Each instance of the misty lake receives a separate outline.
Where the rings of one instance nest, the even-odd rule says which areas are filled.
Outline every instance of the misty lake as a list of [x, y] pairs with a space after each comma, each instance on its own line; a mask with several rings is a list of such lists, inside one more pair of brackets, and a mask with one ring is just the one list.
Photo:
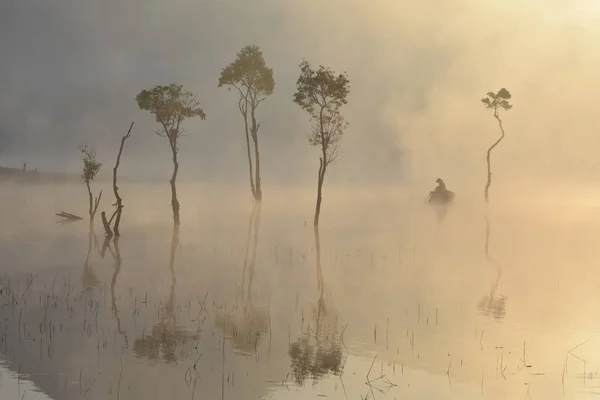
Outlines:
[[[254, 211], [246, 188], [180, 183], [181, 228], [173, 229], [168, 184], [122, 184], [121, 191], [125, 206], [119, 241], [106, 243], [98, 214], [92, 235], [87, 221], [59, 225], [55, 213], [64, 211], [86, 216], [87, 194], [84, 185], [21, 185], [5, 183], [0, 186], [0, 398], [5, 399], [357, 399], [539, 399], [597, 397], [600, 393], [600, 259], [596, 247], [600, 224], [600, 209], [590, 199], [600, 199], [598, 193], [554, 196], [548, 202], [547, 190], [501, 198], [504, 187], [492, 187], [489, 216], [489, 249], [486, 257], [486, 224], [482, 188], [459, 192], [445, 214], [425, 203], [426, 188], [338, 187], [326, 184], [319, 234], [311, 226], [315, 187], [266, 187], [262, 209]], [[105, 197], [100, 207], [110, 213], [112, 200], [111, 186], [100, 184]]]

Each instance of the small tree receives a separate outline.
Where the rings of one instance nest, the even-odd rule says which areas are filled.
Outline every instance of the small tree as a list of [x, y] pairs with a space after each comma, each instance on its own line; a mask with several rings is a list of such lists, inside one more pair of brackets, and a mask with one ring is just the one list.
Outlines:
[[511, 95], [507, 89], [502, 88], [496, 93], [492, 92], [488, 92], [486, 97], [481, 99], [481, 102], [485, 105], [487, 109], [493, 110], [493, 117], [497, 120], [501, 132], [501, 136], [488, 148], [486, 157], [487, 163], [487, 181], [484, 192], [486, 205], [489, 201], [488, 191], [492, 181], [491, 162], [491, 152], [503, 139], [505, 135], [505, 132], [503, 128], [502, 121], [499, 115], [499, 110], [503, 109], [507, 111], [513, 107], [509, 102]]
[[347, 103], [347, 97], [350, 91], [349, 79], [345, 73], [337, 75], [330, 69], [321, 65], [317, 70], [312, 69], [308, 62], [304, 61], [300, 64], [301, 73], [297, 81], [297, 90], [292, 100], [309, 114], [314, 127], [308, 138], [310, 145], [319, 146], [321, 151], [319, 168], [316, 206], [314, 220], [314, 226], [318, 226], [322, 197], [322, 188], [327, 168], [332, 163], [336, 161], [340, 154], [340, 147], [343, 134], [348, 124], [345, 121], [340, 112], [340, 108]]
[[93, 225], [94, 218], [100, 202], [102, 194], [101, 190], [98, 196], [94, 198], [90, 186], [90, 181], [93, 181], [101, 169], [102, 164], [96, 160], [95, 150], [87, 144], [80, 144], [79, 149], [83, 156], [82, 158], [83, 164], [83, 172], [81, 176], [86, 184], [89, 200], [89, 206], [90, 226]]
[[172, 198], [172, 206], [175, 225], [180, 225], [180, 205], [178, 201], [176, 187], [176, 180], [179, 168], [178, 155], [179, 146], [178, 141], [184, 135], [184, 131], [181, 125], [184, 120], [195, 117], [199, 117], [204, 121], [206, 116], [194, 94], [184, 90], [182, 85], [172, 84], [168, 86], [157, 86], [148, 90], [143, 90], [136, 96], [136, 100], [140, 109], [148, 111], [155, 116], [156, 122], [160, 123], [160, 128], [154, 132], [161, 137], [167, 138], [172, 154], [172, 159], [174, 167], [170, 182]]
[[[236, 59], [221, 71], [218, 87], [226, 85], [230, 88], [235, 88], [239, 93], [238, 107], [244, 121], [251, 191], [254, 200], [260, 202], [262, 198], [258, 136], [259, 124], [256, 118], [256, 110], [261, 102], [269, 95], [273, 93], [275, 85], [272, 69], [267, 67], [262, 52], [258, 46], [252, 45], [243, 47], [237, 54]], [[255, 168], [254, 171], [250, 147], [250, 137], [251, 135], [254, 147], [254, 162]]]

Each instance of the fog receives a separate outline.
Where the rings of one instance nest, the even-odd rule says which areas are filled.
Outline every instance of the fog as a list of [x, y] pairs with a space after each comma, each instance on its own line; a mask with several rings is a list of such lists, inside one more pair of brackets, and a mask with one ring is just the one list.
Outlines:
[[[524, 191], [504, 193], [505, 186], [492, 187], [488, 219], [490, 228], [488, 256], [485, 252], [485, 213], [480, 188], [460, 193], [444, 215], [427, 203], [420, 187], [407, 186], [364, 189], [334, 183], [326, 186], [319, 240], [310, 225], [315, 187], [296, 185], [269, 190], [258, 219], [251, 217], [251, 200], [243, 195], [247, 186], [181, 183], [182, 224], [177, 247], [170, 250], [173, 229], [167, 184], [123, 183], [124, 217], [117, 249], [113, 243], [102, 258], [102, 226], [96, 220], [95, 237], [88, 240], [88, 222], [58, 225], [52, 213], [63, 210], [85, 215], [87, 199], [84, 184], [3, 184], [1, 233], [0, 353], [9, 370], [54, 399], [89, 398], [161, 399], [167, 396], [208, 398], [292, 399], [325, 396], [337, 399], [364, 397], [373, 391], [378, 398], [393, 399], [407, 392], [416, 398], [511, 398], [581, 398], [595, 393], [600, 360], [597, 355], [598, 291], [595, 233], [600, 227], [598, 208], [569, 196], [544, 201], [544, 194]], [[7, 395], [21, 396], [26, 387], [6, 381]], [[109, 181], [93, 185], [110, 196]], [[104, 199], [100, 210], [110, 210], [110, 199]]]
[[[92, 144], [104, 169], [91, 185], [94, 194], [104, 193], [92, 229], [88, 223], [88, 195], [84, 182], [0, 182], [0, 371], [7, 381], [0, 382], [2, 396], [22, 398], [24, 389], [57, 400], [72, 398], [103, 399], [221, 398], [225, 399], [366, 398], [581, 398], [595, 395], [600, 364], [596, 234], [600, 228], [596, 120], [600, 26], [600, 6], [591, 0], [509, 0], [494, 3], [469, 0], [415, 2], [384, 0], [277, 1], [273, 0], [129, 1], [22, 0], [0, 4], [0, 166], [81, 174], [80, 142]], [[349, 74], [351, 93], [341, 112], [349, 124], [342, 143], [342, 157], [327, 170], [319, 229], [312, 230], [319, 154], [306, 140], [312, 122], [292, 100], [302, 59]], [[258, 107], [263, 202], [254, 206], [249, 189], [245, 137], [236, 94], [217, 86], [220, 72], [245, 45], [258, 45], [274, 71], [275, 91]], [[177, 82], [196, 94], [208, 118], [185, 121], [186, 135], [179, 142], [181, 226], [174, 226], [169, 186], [172, 164], [168, 142], [154, 134], [155, 117], [139, 109], [134, 98], [141, 90]], [[132, 121], [136, 122], [121, 158], [119, 192], [125, 204], [120, 238], [105, 238], [99, 212], [114, 210], [111, 175], [121, 138]], [[492, 154], [493, 179], [488, 207], [484, 202], [487, 149], [501, 134], [496, 120], [480, 99], [504, 87], [510, 90], [512, 109], [499, 111], [507, 135]], [[431, 206], [426, 195], [440, 176], [456, 196], [450, 205]], [[57, 225], [60, 210], [80, 215], [85, 221]]]
[[168, 177], [169, 156], [166, 144], [153, 135], [154, 118], [138, 110], [134, 97], [140, 90], [159, 84], [180, 83], [197, 94], [208, 120], [187, 123], [189, 134], [181, 151], [181, 179], [244, 181], [244, 136], [234, 94], [216, 86], [220, 69], [233, 60], [237, 51], [247, 44], [259, 44], [269, 66], [275, 69], [276, 91], [259, 109], [264, 182], [312, 181], [319, 163], [304, 134], [311, 129], [307, 117], [291, 100], [301, 58], [348, 73], [353, 91], [343, 112], [350, 125], [343, 145], [344, 161], [330, 171], [329, 179], [340, 182], [386, 182], [430, 180], [441, 174], [450, 181], [484, 181], [484, 153], [497, 134], [495, 122], [479, 101], [488, 91], [506, 87], [512, 92], [514, 108], [504, 117], [508, 137], [495, 154], [496, 179], [560, 181], [596, 179], [595, 93], [598, 82], [597, 69], [600, 10], [593, 1], [507, 1], [491, 3], [471, 0], [414, 2], [378, 0], [373, 2], [355, 1], [301, 2], [261, 0], [250, 5], [241, 1], [158, 1], [104, 2], [60, 0], [51, 5], [41, 1], [27, 0], [2, 4], [0, 48], [4, 57], [0, 69], [0, 164], [20, 167], [24, 161], [37, 170], [78, 170], [77, 141], [86, 140], [97, 147], [100, 160], [112, 160], [119, 139], [131, 121], [137, 121], [123, 173], [134, 176]]

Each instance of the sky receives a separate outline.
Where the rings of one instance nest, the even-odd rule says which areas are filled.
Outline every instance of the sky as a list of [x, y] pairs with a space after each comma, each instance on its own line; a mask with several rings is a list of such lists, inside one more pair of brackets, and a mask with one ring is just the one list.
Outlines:
[[0, 7], [0, 166], [20, 166], [24, 163], [39, 170], [78, 172], [81, 167], [77, 144], [83, 140], [95, 146], [107, 172], [114, 162], [120, 139], [132, 121], [136, 123], [123, 155], [122, 175], [168, 179], [172, 167], [167, 142], [153, 134], [154, 117], [138, 109], [134, 98], [139, 91], [161, 84], [179, 83], [196, 94], [208, 118], [186, 122], [187, 135], [180, 144], [181, 179], [242, 183], [248, 178], [243, 126], [235, 94], [217, 86], [220, 72], [244, 45], [259, 45], [269, 66], [274, 69], [276, 91], [259, 108], [261, 159], [264, 185], [316, 181], [319, 153], [308, 145], [309, 117], [292, 102], [301, 59], [348, 74], [352, 90], [343, 112], [349, 125], [343, 144], [343, 157], [328, 172], [330, 181], [364, 184], [373, 183], [432, 182], [440, 175], [448, 182], [485, 182], [485, 150], [499, 135], [497, 123], [479, 101], [487, 92], [506, 87], [512, 94], [513, 110], [501, 114], [507, 134], [493, 154], [494, 180], [599, 180], [597, 102], [600, 29], [600, 3], [593, 0], [507, 0], [500, 2], [476, 0], [430, 0], [419, 2], [403, 0], [255, 0], [129, 0], [4, 0]]

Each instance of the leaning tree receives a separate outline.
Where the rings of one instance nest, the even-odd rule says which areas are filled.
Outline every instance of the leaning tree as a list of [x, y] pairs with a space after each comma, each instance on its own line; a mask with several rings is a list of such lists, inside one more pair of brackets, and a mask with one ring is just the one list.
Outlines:
[[502, 88], [496, 93], [492, 92], [488, 92], [487, 97], [480, 99], [486, 108], [493, 111], [493, 116], [497, 121], [501, 132], [501, 136], [488, 148], [486, 157], [487, 165], [487, 182], [484, 191], [485, 201], [487, 205], [489, 201], [489, 189], [492, 183], [491, 160], [491, 151], [504, 139], [505, 133], [499, 113], [500, 108], [506, 111], [510, 110], [512, 106], [509, 102], [511, 95], [507, 89]]
[[337, 160], [340, 155], [340, 148], [343, 135], [347, 125], [340, 111], [341, 107], [347, 103], [347, 97], [350, 92], [349, 80], [346, 74], [336, 74], [329, 68], [321, 65], [318, 69], [313, 69], [307, 61], [303, 61], [300, 65], [301, 72], [297, 82], [297, 90], [294, 94], [293, 101], [309, 114], [313, 124], [312, 131], [308, 136], [309, 144], [320, 148], [320, 161], [318, 173], [317, 198], [314, 219], [314, 226], [318, 226], [322, 199], [322, 188], [326, 172], [329, 165]]
[[199, 117], [204, 121], [206, 117], [205, 112], [200, 108], [200, 104], [195, 95], [189, 91], [185, 91], [182, 85], [172, 84], [167, 86], [157, 86], [148, 90], [143, 90], [136, 96], [136, 100], [140, 109], [148, 111], [155, 116], [155, 119], [160, 125], [159, 129], [153, 131], [159, 136], [167, 139], [172, 153], [173, 169], [172, 175], [170, 180], [171, 192], [171, 199], [174, 221], [176, 225], [180, 225], [180, 205], [177, 197], [176, 180], [179, 168], [178, 154], [179, 148], [179, 140], [184, 134], [184, 130], [181, 124], [187, 119], [195, 117]]
[[[267, 67], [263, 54], [258, 46], [252, 45], [243, 47], [237, 54], [236, 59], [221, 71], [218, 87], [227, 86], [236, 89], [239, 94], [238, 107], [244, 121], [246, 143], [251, 191], [253, 198], [256, 202], [261, 202], [262, 196], [260, 170], [260, 161], [258, 139], [258, 132], [260, 125], [257, 121], [256, 111], [260, 103], [273, 93], [275, 85], [272, 69]], [[252, 140], [254, 149], [254, 169], [250, 146], [250, 136]]]

